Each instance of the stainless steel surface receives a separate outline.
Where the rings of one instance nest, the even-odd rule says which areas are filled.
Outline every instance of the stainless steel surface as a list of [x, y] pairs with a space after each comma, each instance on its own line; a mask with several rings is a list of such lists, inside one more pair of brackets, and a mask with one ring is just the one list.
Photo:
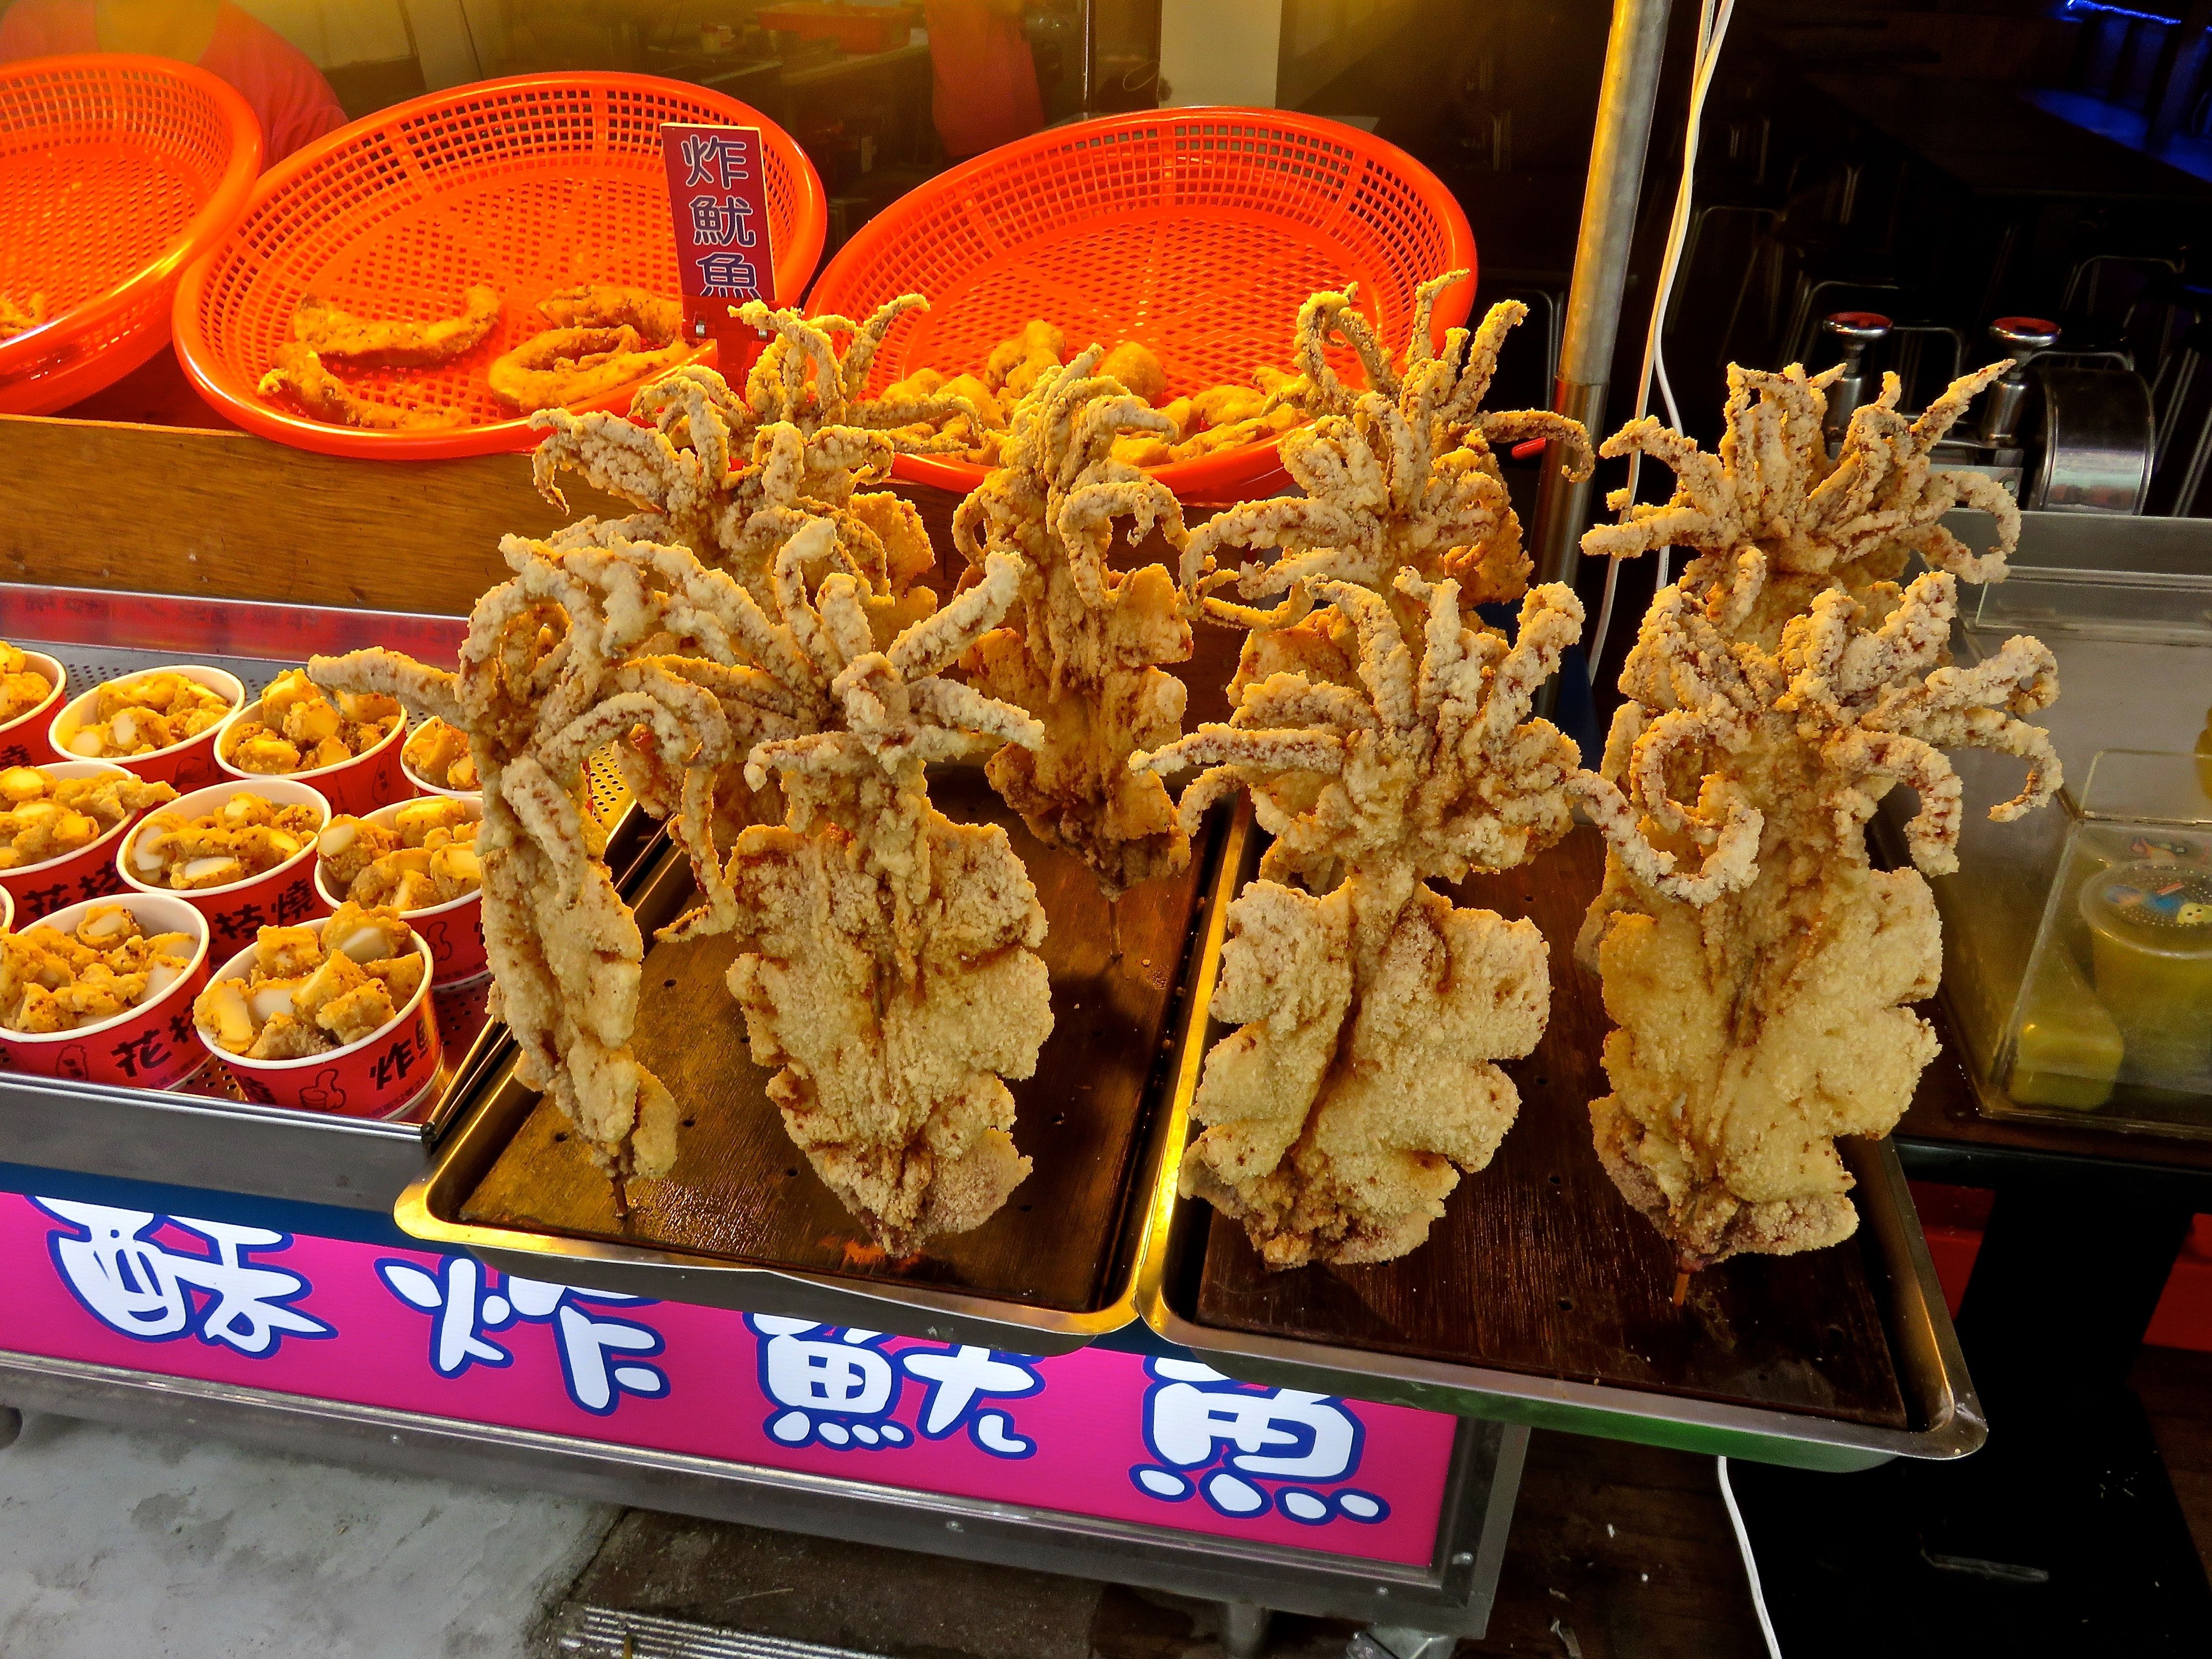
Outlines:
[[[414, 1237], [469, 1252], [500, 1269], [534, 1279], [762, 1314], [787, 1314], [937, 1340], [964, 1341], [1038, 1355], [1067, 1352], [1136, 1321], [1137, 1280], [1156, 1228], [1166, 1222], [1152, 1199], [1170, 1146], [1180, 1147], [1178, 1124], [1166, 1101], [1155, 1106], [1136, 1156], [1117, 1232], [1109, 1291], [1095, 1310], [1073, 1312], [897, 1280], [852, 1278], [621, 1243], [465, 1220], [464, 1206], [537, 1108], [537, 1096], [514, 1079], [511, 1054], [482, 1070], [470, 1097], [455, 1108], [431, 1165], [401, 1194], [392, 1210], [398, 1226]], [[1214, 878], [1200, 897], [1194, 963], [1218, 956], [1235, 870], [1241, 866], [1249, 814], [1241, 814], [1221, 842]], [[1171, 1018], [1169, 1075], [1177, 1079], [1196, 1075], [1191, 1011], [1204, 1002], [1195, 989]]]
[[[1598, 440], [1616, 341], [1669, 11], [1669, 0], [1616, 0], [1613, 8], [1553, 407], [1589, 426]], [[1536, 582], [1574, 580], [1580, 538], [1590, 521], [1594, 480], [1571, 483], [1561, 475], [1559, 446], [1547, 446], [1534, 538]]]
[[2150, 390], [2140, 376], [2130, 369], [2084, 368], [2045, 363], [2034, 371], [2042, 392], [2041, 463], [2022, 506], [2061, 513], [2133, 514], [2141, 514], [2148, 489], [2155, 436]]
[[1163, 1338], [1189, 1348], [1214, 1368], [1243, 1380], [1398, 1403], [1461, 1415], [1814, 1469], [1844, 1471], [1874, 1467], [1900, 1455], [1937, 1460], [1964, 1456], [1981, 1446], [1988, 1433], [1893, 1146], [1845, 1139], [1838, 1144], [1858, 1182], [1863, 1221], [1884, 1268], [1885, 1322], [1914, 1425], [1904, 1430], [1540, 1376], [1462, 1365], [1200, 1326], [1174, 1291], [1190, 1279], [1191, 1251], [1203, 1248], [1206, 1216], [1202, 1204], [1184, 1203], [1158, 1275], [1148, 1274], [1141, 1307], [1146, 1323]]
[[2011, 366], [1984, 395], [1979, 428], [1979, 441], [1987, 447], [2000, 448], [2011, 442], [2017, 434], [2020, 416], [2030, 388], [2029, 367], [2034, 354], [2055, 345], [2060, 336], [2058, 326], [2044, 319], [2018, 317], [1996, 319], [1988, 329], [1992, 343], [2012, 359]]
[[1841, 371], [1827, 392], [1823, 431], [1832, 446], [1839, 442], [1853, 412], [1864, 401], [1866, 380], [1865, 357], [1869, 347], [1887, 337], [1893, 326], [1891, 319], [1873, 312], [1843, 312], [1832, 314], [1823, 320], [1822, 331], [1840, 343], [1842, 351]]
[[1377, 1625], [1356, 1635], [1347, 1648], [1348, 1659], [1451, 1659], [1458, 1641], [1451, 1635], [1418, 1629]]
[[227, 1437], [349, 1463], [565, 1493], [574, 1497], [1139, 1585], [1204, 1600], [1255, 1599], [1285, 1612], [1371, 1621], [1381, 1608], [1409, 1623], [1479, 1638], [1486, 1626], [1527, 1443], [1526, 1430], [1463, 1422], [1455, 1442], [1435, 1555], [1424, 1567], [1356, 1560], [1228, 1537], [1182, 1534], [981, 1498], [965, 1498], [620, 1445], [0, 1351], [0, 1402], [130, 1426]]
[[1231, 1601], [1223, 1603], [1221, 1643], [1228, 1659], [1260, 1659], [1266, 1650], [1272, 1611], [1261, 1604], [1243, 1601]]

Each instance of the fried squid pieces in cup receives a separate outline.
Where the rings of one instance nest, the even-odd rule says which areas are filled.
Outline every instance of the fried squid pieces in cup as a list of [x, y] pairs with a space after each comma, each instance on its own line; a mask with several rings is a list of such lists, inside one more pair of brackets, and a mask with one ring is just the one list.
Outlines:
[[[1923, 875], [1955, 870], [1962, 787], [1940, 749], [1978, 745], [2023, 758], [2027, 783], [1990, 814], [2006, 822], [2050, 799], [2062, 776], [2045, 732], [2026, 722], [2058, 692], [2051, 652], [2022, 635], [1971, 668], [1945, 664], [1960, 582], [2002, 580], [2020, 521], [2011, 498], [1982, 475], [1934, 471], [1929, 454], [1973, 395], [2009, 365], [2001, 362], [1960, 379], [1915, 421], [1897, 412], [1897, 378], [1854, 414], [1832, 464], [1821, 437], [1827, 374], [1731, 372], [1726, 432], [1715, 455], [1648, 418], [1616, 433], [1601, 453], [1638, 450], [1675, 471], [1674, 496], [1585, 536], [1584, 551], [1613, 557], [1674, 546], [1696, 555], [1653, 602], [1626, 665], [1601, 776], [1583, 774], [1576, 788], [1609, 842], [1606, 880], [1583, 928], [1577, 954], [1600, 971], [1613, 1030], [1603, 1055], [1613, 1092], [1591, 1103], [1595, 1146], [1617, 1187], [1675, 1246], [1684, 1273], [1740, 1252], [1787, 1254], [1838, 1243], [1857, 1226], [1836, 1136], [1886, 1134], [1905, 1112], [1937, 1039], [1907, 1005], [1934, 994], [1942, 968], [1938, 916]], [[1916, 870], [1872, 868], [1863, 827], [1881, 796], [1902, 783], [1919, 798], [1905, 836]], [[1939, 520], [1961, 501], [1995, 515], [1998, 546], [1974, 556]], [[1931, 568], [1901, 586], [1907, 556], [1917, 553]]]

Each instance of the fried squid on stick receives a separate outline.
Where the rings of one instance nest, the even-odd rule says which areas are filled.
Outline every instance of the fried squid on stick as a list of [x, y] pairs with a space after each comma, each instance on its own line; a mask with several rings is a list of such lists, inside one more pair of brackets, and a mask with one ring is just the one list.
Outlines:
[[779, 777], [789, 810], [785, 824], [745, 830], [727, 864], [744, 932], [757, 944], [732, 966], [727, 983], [743, 1010], [756, 1061], [780, 1068], [768, 1087], [791, 1134], [820, 1176], [887, 1251], [903, 1255], [934, 1235], [972, 1229], [994, 1213], [1030, 1168], [1011, 1139], [1015, 1103], [1003, 1079], [1028, 1078], [1053, 1024], [1046, 968], [1035, 951], [1047, 928], [1033, 886], [1001, 828], [952, 823], [929, 803], [925, 765], [971, 757], [997, 744], [1034, 746], [1044, 735], [1035, 720], [940, 674], [1015, 603], [1020, 573], [1011, 556], [991, 556], [978, 585], [886, 641], [871, 627], [860, 585], [846, 572], [829, 574], [810, 595], [789, 549], [778, 565], [783, 684], [817, 698], [824, 712], [817, 731], [754, 747], [747, 775], [756, 789]]
[[1132, 544], [1158, 527], [1173, 546], [1184, 538], [1181, 507], [1170, 490], [1109, 454], [1115, 440], [1131, 431], [1167, 430], [1167, 420], [1096, 368], [1103, 352], [1096, 346], [1043, 374], [1014, 413], [1005, 463], [963, 502], [954, 519], [954, 542], [978, 572], [996, 556], [1016, 560], [1021, 586], [1008, 626], [981, 638], [962, 664], [973, 685], [1042, 721], [1041, 744], [1001, 748], [986, 768], [992, 785], [1041, 840], [1080, 855], [1110, 899], [1138, 883], [1177, 872], [1189, 860], [1189, 838], [1158, 778], [1128, 767], [1131, 754], [1171, 742], [1180, 732], [1187, 688], [1158, 665], [1187, 660], [1194, 645], [1170, 574], [1158, 563], [1127, 574], [1112, 569], [1109, 556], [1122, 525]]
[[[1961, 580], [1999, 580], [2019, 523], [2009, 498], [1979, 475], [1933, 471], [1929, 453], [1973, 394], [2008, 366], [2001, 362], [1960, 380], [1916, 422], [1896, 412], [1896, 377], [1852, 416], [1838, 460], [1830, 463], [1820, 434], [1826, 376], [1731, 371], [1726, 432], [1716, 456], [1647, 419], [1616, 433], [1601, 453], [1638, 449], [1676, 471], [1674, 497], [1585, 536], [1585, 551], [1619, 556], [1666, 545], [1698, 555], [1654, 600], [1627, 660], [1601, 774], [1578, 778], [1575, 789], [1611, 842], [1605, 884], [1585, 922], [1577, 954], [1601, 972], [1613, 1030], [1604, 1051], [1612, 1093], [1591, 1103], [1595, 1149], [1618, 1188], [1674, 1243], [1686, 1272], [1740, 1252], [1787, 1254], [1841, 1242], [1857, 1224], [1835, 1137], [1887, 1133], [1905, 1111], [1937, 1041], [1908, 1005], [1933, 994], [1942, 969], [1937, 912], [1921, 873], [1871, 867], [1863, 827], [1881, 796], [1901, 782], [1919, 798], [1906, 834], [1912, 861], [1930, 874], [1955, 870], [1961, 787], [1940, 749], [1979, 745], [2026, 759], [2026, 786], [1990, 815], [2006, 821], [2047, 801], [2062, 780], [2046, 732], [2025, 720], [2057, 696], [2056, 665], [2039, 641], [2018, 636], [1976, 667], [1944, 666]], [[1939, 521], [1960, 501], [1989, 508], [1999, 521], [1997, 549], [1973, 556]], [[1900, 588], [1909, 552], [1935, 567]]]
[[1240, 1027], [1210, 1052], [1192, 1113], [1206, 1128], [1185, 1152], [1181, 1187], [1240, 1220], [1268, 1267], [1391, 1260], [1420, 1245], [1461, 1176], [1486, 1167], [1518, 1111], [1517, 1091], [1493, 1061], [1529, 1054], [1547, 1024], [1548, 951], [1534, 924], [1454, 906], [1427, 882], [1515, 866], [1554, 842], [1567, 830], [1575, 746], [1547, 721], [1528, 718], [1531, 699], [1582, 629], [1581, 605], [1564, 585], [1540, 587], [1524, 600], [1516, 643], [1462, 625], [1457, 585], [1400, 572], [1393, 586], [1425, 623], [1409, 631], [1382, 598], [1351, 581], [1316, 580], [1313, 597], [1341, 612], [1358, 634], [1357, 672], [1350, 686], [1282, 672], [1246, 686], [1230, 724], [1207, 726], [1133, 764], [1159, 771], [1206, 764], [1180, 801], [1186, 824], [1241, 784], [1275, 838], [1255, 881], [1234, 902], [1213, 1014]]
[[480, 599], [453, 675], [380, 649], [311, 661], [309, 677], [327, 690], [381, 690], [465, 731], [481, 781], [484, 813], [477, 840], [487, 951], [495, 980], [494, 1010], [517, 1037], [520, 1079], [547, 1094], [575, 1125], [593, 1158], [616, 1179], [665, 1175], [675, 1158], [678, 1111], [666, 1090], [632, 1054], [644, 942], [604, 862], [604, 833], [588, 811], [586, 763], [611, 744], [642, 805], [665, 817], [690, 858], [710, 913], [733, 918], [735, 907], [713, 844], [714, 779], [744, 747], [807, 731], [817, 712], [782, 682], [745, 659], [776, 645], [765, 618], [741, 587], [680, 547], [611, 539], [606, 545], [562, 547], [508, 537], [501, 550], [514, 576]]

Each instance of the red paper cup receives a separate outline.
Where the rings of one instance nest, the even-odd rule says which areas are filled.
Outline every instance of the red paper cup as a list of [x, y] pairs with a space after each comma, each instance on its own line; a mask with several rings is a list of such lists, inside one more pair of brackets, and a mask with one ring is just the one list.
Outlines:
[[[406, 1109], [436, 1079], [441, 1054], [429, 991], [436, 975], [428, 945], [417, 934], [414, 941], [428, 968], [422, 985], [391, 1022], [360, 1042], [294, 1060], [253, 1060], [224, 1052], [194, 1025], [201, 1046], [228, 1068], [248, 1099], [259, 1103], [359, 1118], [384, 1118]], [[210, 978], [213, 982], [249, 977], [253, 947], [250, 945], [225, 963]], [[305, 923], [319, 936], [328, 920], [326, 916]]]
[[260, 720], [259, 699], [237, 710], [217, 731], [214, 758], [222, 775], [247, 787], [276, 778], [307, 782], [323, 796], [334, 814], [364, 816], [380, 805], [408, 799], [410, 792], [400, 769], [399, 755], [406, 731], [404, 719], [397, 721], [384, 739], [366, 752], [338, 765], [279, 775], [264, 775], [243, 771], [223, 758], [234, 727]]
[[[96, 840], [74, 852], [37, 864], [0, 872], [0, 888], [8, 891], [21, 920], [27, 924], [68, 905], [125, 891], [116, 870], [117, 848], [136, 819], [128, 817]], [[56, 779], [130, 774], [119, 763], [104, 761], [59, 761], [40, 769]]]
[[[216, 744], [225, 721], [180, 743], [143, 756], [112, 757], [112, 763], [149, 781], [167, 782], [185, 793], [215, 781], [218, 775], [214, 757]], [[125, 684], [162, 673], [175, 673], [217, 692], [228, 701], [234, 713], [245, 700], [245, 689], [236, 677], [221, 669], [198, 665], [178, 665], [142, 671], [106, 684]], [[49, 728], [48, 741], [55, 754], [65, 760], [77, 759], [69, 742], [90, 720], [99, 687], [94, 687], [66, 702]]]
[[[295, 926], [328, 913], [312, 876], [316, 846], [313, 841], [297, 854], [270, 871], [225, 886], [181, 892], [142, 879], [133, 870], [131, 854], [143, 820], [125, 837], [114, 857], [118, 879], [131, 891], [180, 897], [206, 917], [210, 934], [209, 955], [218, 962], [253, 944], [262, 926]], [[328, 803], [318, 791], [292, 780], [271, 778], [248, 784], [222, 783], [198, 790], [160, 810], [196, 817], [216, 813], [233, 794], [250, 792], [281, 805], [306, 805], [316, 812], [319, 830], [332, 815]]]
[[161, 994], [114, 1018], [60, 1033], [26, 1034], [0, 1030], [0, 1055], [11, 1068], [35, 1075], [148, 1090], [166, 1090], [196, 1073], [205, 1062], [205, 1047], [195, 1038], [192, 1003], [207, 980], [208, 932], [201, 915], [176, 896], [131, 894], [117, 901], [93, 901], [65, 906], [44, 920], [62, 932], [72, 932], [94, 902], [119, 902], [127, 907], [149, 933], [185, 932], [196, 943], [186, 973]]
[[405, 743], [402, 741], [401, 766], [404, 777], [418, 796], [453, 799], [481, 803], [481, 790], [460, 790], [434, 782], [415, 769], [405, 756]]
[[[404, 918], [432, 948], [435, 979], [440, 987], [449, 987], [476, 979], [488, 971], [488, 957], [483, 933], [481, 890], [441, 905], [401, 912]], [[334, 910], [346, 897], [331, 884], [319, 853], [315, 861], [314, 879], [318, 897], [325, 907]], [[388, 830], [394, 827], [398, 812], [414, 801], [398, 802], [362, 816], [366, 821]], [[477, 796], [449, 794], [470, 808], [471, 817], [480, 823], [483, 805]]]
[[58, 758], [51, 741], [50, 730], [56, 711], [64, 695], [67, 674], [62, 663], [41, 653], [25, 651], [28, 664], [50, 681], [50, 691], [45, 699], [16, 718], [0, 726], [0, 768], [23, 765], [45, 765]]

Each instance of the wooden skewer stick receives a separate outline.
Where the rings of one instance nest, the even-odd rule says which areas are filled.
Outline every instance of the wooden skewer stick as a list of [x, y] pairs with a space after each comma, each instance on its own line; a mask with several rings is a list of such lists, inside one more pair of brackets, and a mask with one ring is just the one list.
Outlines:
[[1118, 895], [1109, 901], [1110, 935], [1110, 950], [1109, 961], [1119, 961], [1123, 955], [1121, 918], [1121, 896]]
[[1686, 1267], [1679, 1268], [1674, 1282], [1671, 1299], [1673, 1307], [1679, 1310], [1685, 1305], [1692, 1271]]

